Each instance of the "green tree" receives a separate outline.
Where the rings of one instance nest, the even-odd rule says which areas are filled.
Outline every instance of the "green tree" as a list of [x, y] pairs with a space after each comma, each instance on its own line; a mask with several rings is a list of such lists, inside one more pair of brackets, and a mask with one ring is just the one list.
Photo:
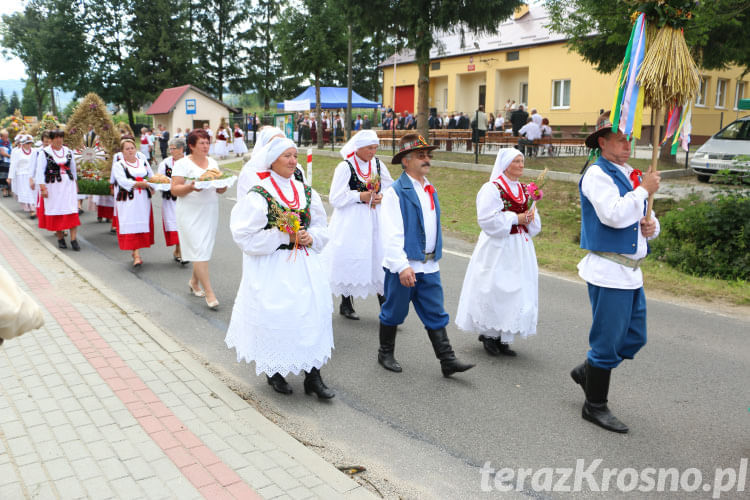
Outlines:
[[130, 39], [128, 43], [134, 48], [134, 57], [129, 57], [125, 63], [133, 75], [132, 99], [137, 103], [154, 100], [163, 89], [192, 82], [191, 73], [190, 35], [184, 28], [188, 20], [187, 4], [177, 0], [132, 0], [133, 15], [129, 22]]
[[42, 118], [44, 111], [44, 107], [48, 105], [49, 99], [47, 94], [42, 94], [42, 104], [41, 108], [38, 104], [36, 92], [36, 86], [30, 78], [25, 81], [25, 85], [22, 93], [21, 104], [21, 108], [23, 116], [35, 116], [38, 118]]
[[323, 148], [323, 139], [320, 94], [321, 81], [334, 84], [332, 76], [341, 71], [346, 72], [346, 66], [342, 59], [347, 50], [346, 27], [341, 10], [333, 6], [331, 2], [322, 2], [318, 0], [303, 0], [299, 2], [301, 9], [290, 7], [281, 14], [277, 29], [278, 51], [287, 74], [296, 75], [302, 79], [309, 79], [313, 81], [316, 89], [316, 122], [318, 147]]
[[242, 24], [248, 19], [248, 3], [243, 0], [213, 0], [209, 2], [201, 2], [200, 7], [193, 12], [195, 24], [198, 28], [199, 36], [197, 42], [203, 46], [202, 50], [196, 52], [198, 69], [203, 76], [202, 85], [204, 89], [215, 95], [220, 101], [223, 97], [224, 91], [228, 87], [230, 91], [237, 92], [244, 90], [242, 70], [240, 65], [236, 63], [244, 57], [246, 41], [248, 34], [240, 30]]
[[0, 88], [0, 119], [4, 118], [9, 114], [8, 111], [8, 101], [5, 95], [4, 90]]
[[12, 93], [10, 98], [8, 102], [8, 108], [10, 112], [11, 113], [8, 114], [16, 112], [14, 111], [21, 108], [21, 104], [18, 95], [18, 93], [14, 90]]
[[37, 109], [41, 111], [43, 104], [43, 98], [46, 94], [46, 84], [44, 80], [43, 62], [44, 58], [44, 48], [40, 34], [44, 25], [43, 19], [39, 11], [28, 6], [23, 12], [17, 12], [11, 15], [3, 15], [0, 25], [0, 34], [2, 38], [3, 54], [11, 54], [22, 60], [26, 67], [26, 72], [33, 87], [33, 93]]
[[[609, 74], [621, 64], [631, 31], [631, 15], [636, 9], [635, 3], [625, 0], [618, 0], [603, 2], [599, 0], [545, 0], [550, 13], [550, 29], [569, 37], [568, 46], [595, 66], [598, 71]], [[705, 69], [723, 69], [733, 64], [743, 67], [745, 72], [750, 71], [750, 46], [747, 42], [747, 28], [750, 24], [750, 4], [745, 0], [714, 0], [706, 2], [696, 2], [692, 12], [693, 18], [684, 28], [685, 38], [697, 63]]]
[[496, 33], [501, 22], [509, 17], [517, 7], [524, 2], [519, 0], [351, 0], [357, 6], [359, 14], [356, 18], [359, 24], [366, 29], [383, 32], [395, 35], [406, 48], [414, 50], [419, 73], [418, 80], [418, 95], [417, 120], [420, 133], [427, 137], [428, 126], [429, 74], [430, 51], [437, 43], [440, 32], [478, 33]]

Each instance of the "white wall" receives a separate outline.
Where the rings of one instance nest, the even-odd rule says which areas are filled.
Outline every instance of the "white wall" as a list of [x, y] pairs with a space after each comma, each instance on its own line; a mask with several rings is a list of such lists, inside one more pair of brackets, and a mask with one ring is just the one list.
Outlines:
[[[519, 105], [520, 90], [522, 81], [528, 83], [528, 68], [519, 68], [521, 69], [503, 70], [498, 70], [496, 77], [496, 102], [493, 109], [502, 109], [508, 99], [515, 100]], [[525, 105], [528, 103], [522, 103]]]
[[451, 111], [461, 112], [462, 111], [466, 114], [471, 114], [476, 111], [479, 101], [479, 86], [486, 84], [486, 75], [484, 71], [481, 72], [474, 72], [466, 74], [459, 74], [457, 79], [455, 103], [456, 101], [456, 109]]

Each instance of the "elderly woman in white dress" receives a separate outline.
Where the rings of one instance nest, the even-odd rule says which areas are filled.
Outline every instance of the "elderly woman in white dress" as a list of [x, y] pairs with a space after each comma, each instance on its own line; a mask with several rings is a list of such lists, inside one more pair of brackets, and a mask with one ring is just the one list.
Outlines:
[[[284, 132], [279, 128], [271, 126], [263, 126], [257, 135], [256, 142], [251, 153], [251, 158], [242, 167], [237, 183], [237, 201], [248, 193], [249, 189], [269, 175], [270, 171], [263, 167], [264, 155], [264, 151], [270, 142], [278, 138], [285, 138]], [[297, 164], [293, 177], [302, 183], [306, 183], [304, 174], [299, 164]]]
[[324, 252], [325, 261], [330, 269], [329, 278], [333, 294], [342, 296], [339, 313], [349, 319], [359, 320], [353, 306], [353, 297], [364, 299], [372, 295], [377, 295], [379, 302], [383, 303], [384, 270], [382, 265], [383, 247], [379, 232], [380, 205], [384, 191], [390, 187], [393, 180], [386, 166], [375, 156], [379, 142], [377, 135], [373, 130], [364, 130], [357, 133], [342, 147], [341, 154], [343, 159], [335, 169], [329, 194], [329, 202], [334, 208], [329, 230], [330, 240]]
[[209, 262], [213, 252], [218, 221], [218, 195], [225, 192], [226, 188], [197, 189], [194, 182], [186, 183], [186, 178], [197, 179], [208, 170], [219, 170], [216, 161], [208, 156], [210, 145], [208, 133], [202, 129], [195, 129], [188, 137], [188, 145], [192, 154], [174, 163], [172, 174], [171, 193], [177, 197], [176, 214], [178, 233], [181, 246], [181, 258], [193, 263], [193, 272], [189, 283], [190, 293], [198, 297], [205, 297], [207, 306], [213, 310], [218, 309], [219, 303], [212, 288], [209, 273]]
[[140, 249], [152, 246], [154, 242], [153, 213], [151, 201], [152, 191], [146, 180], [153, 172], [148, 162], [138, 155], [134, 141], [127, 137], [120, 142], [121, 154], [113, 164], [111, 175], [115, 182], [115, 202], [118, 219], [117, 229], [118, 245], [121, 250], [131, 250], [133, 261], [133, 267], [138, 267], [143, 263], [140, 253]]
[[21, 140], [21, 147], [13, 149], [10, 158], [10, 166], [8, 178], [8, 182], [16, 196], [19, 203], [25, 212], [29, 212], [32, 219], [36, 216], [36, 189], [32, 188], [32, 175], [34, 171], [33, 159], [36, 157], [35, 152], [32, 147], [34, 141], [31, 135], [25, 135]]
[[483, 185], [477, 196], [477, 218], [481, 232], [466, 272], [455, 322], [459, 329], [469, 332], [479, 333], [479, 338], [488, 354], [495, 356], [502, 355], [513, 356], [517, 355], [509, 346], [517, 335], [523, 338], [536, 333], [538, 310], [538, 267], [532, 238], [541, 231], [541, 220], [534, 204], [529, 202], [526, 186], [519, 182], [524, 166], [524, 156], [513, 147], [499, 151], [489, 182]]
[[[232, 211], [230, 227], [234, 240], [246, 256], [242, 279], [236, 298], [225, 342], [228, 347], [236, 349], [238, 361], [255, 362], [256, 374], [266, 373], [268, 383], [279, 393], [289, 394], [293, 391], [285, 378], [289, 373], [298, 374], [305, 370], [304, 390], [307, 394], [314, 393], [321, 399], [330, 399], [335, 395], [322, 381], [319, 370], [330, 358], [333, 347], [331, 294], [319, 254], [328, 241], [325, 210], [317, 193], [293, 177], [297, 162], [297, 148], [291, 140], [285, 138], [272, 141], [265, 152], [263, 167], [271, 173], [239, 200]], [[296, 215], [300, 223], [299, 228], [280, 229], [290, 212]]]

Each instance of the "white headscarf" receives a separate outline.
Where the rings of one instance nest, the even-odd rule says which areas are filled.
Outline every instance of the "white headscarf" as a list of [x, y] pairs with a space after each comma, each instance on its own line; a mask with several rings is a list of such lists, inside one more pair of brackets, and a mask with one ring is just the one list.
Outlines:
[[342, 148], [340, 152], [341, 156], [346, 160], [359, 149], [365, 147], [379, 144], [379, 139], [375, 131], [367, 129], [369, 130], [362, 130], [353, 135], [350, 139]]
[[515, 148], [501, 148], [497, 155], [490, 178], [490, 182], [494, 180], [502, 174], [503, 174], [513, 160], [518, 156], [523, 156], [522, 152]]
[[259, 171], [264, 170], [263, 164], [264, 158], [264, 150], [270, 141], [278, 135], [284, 136], [283, 131], [276, 127], [264, 127], [258, 134], [251, 155], [251, 159], [243, 166], [255, 171]]
[[261, 154], [263, 158], [262, 160], [262, 164], [259, 170], [270, 170], [271, 164], [277, 160], [282, 153], [291, 148], [297, 149], [296, 144], [291, 139], [285, 138], [276, 138], [268, 143]]

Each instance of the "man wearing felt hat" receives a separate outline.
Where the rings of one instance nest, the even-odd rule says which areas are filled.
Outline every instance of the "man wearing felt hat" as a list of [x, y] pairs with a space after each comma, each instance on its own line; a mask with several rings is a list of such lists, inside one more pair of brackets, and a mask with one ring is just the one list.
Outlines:
[[377, 360], [386, 369], [395, 372], [401, 372], [402, 368], [394, 356], [396, 331], [406, 318], [411, 302], [425, 327], [445, 377], [471, 369], [474, 365], [460, 362], [453, 351], [445, 328], [449, 321], [449, 315], [444, 311], [443, 294], [438, 263], [442, 252], [442, 239], [440, 223], [440, 208], [435, 188], [425, 177], [430, 171], [432, 152], [437, 147], [427, 144], [423, 137], [415, 134], [409, 134], [402, 137], [399, 144], [399, 150], [390, 163], [403, 166], [403, 173], [383, 195], [381, 206], [381, 237], [384, 249], [383, 265], [385, 272], [384, 288], [385, 300], [380, 312], [380, 347]]
[[628, 432], [628, 427], [613, 415], [607, 407], [607, 400], [611, 371], [625, 359], [631, 359], [646, 344], [646, 303], [643, 287], [643, 277], [640, 265], [648, 253], [648, 241], [659, 235], [659, 224], [653, 213], [646, 217], [647, 197], [659, 189], [660, 175], [655, 171], [643, 174], [626, 163], [630, 155], [630, 144], [627, 137], [619, 130], [614, 131], [607, 111], [598, 118], [595, 132], [588, 136], [585, 143], [589, 148], [601, 150], [599, 158], [586, 169], [579, 184], [581, 204], [581, 247], [590, 252], [578, 263], [579, 276], [587, 282], [593, 318], [589, 336], [590, 349], [585, 362], [571, 371], [571, 378], [584, 389], [586, 398], [582, 411], [583, 418], [610, 431], [622, 433]]

